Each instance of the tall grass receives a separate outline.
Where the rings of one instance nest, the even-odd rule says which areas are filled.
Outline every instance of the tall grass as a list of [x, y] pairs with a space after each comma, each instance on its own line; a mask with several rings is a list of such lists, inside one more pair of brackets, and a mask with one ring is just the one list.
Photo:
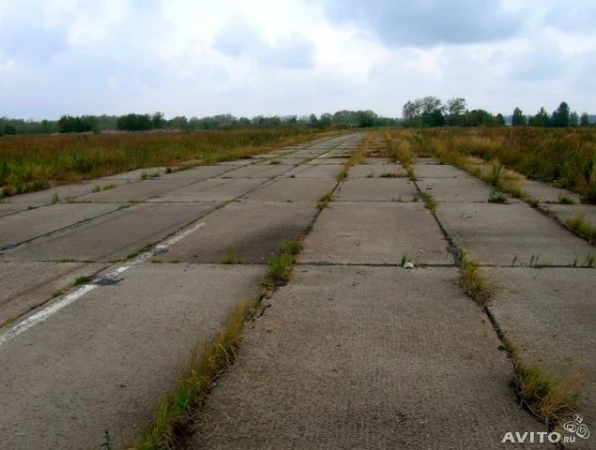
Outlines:
[[584, 202], [596, 204], [596, 129], [541, 129], [525, 127], [505, 128], [467, 129], [458, 128], [448, 129], [430, 129], [419, 133], [418, 141], [422, 149], [431, 153], [438, 154], [448, 161], [457, 165], [458, 157], [463, 165], [462, 158], [475, 157], [487, 162], [497, 161], [504, 166], [521, 173], [529, 178], [553, 183], [558, 186], [580, 193]]
[[53, 185], [90, 179], [145, 167], [178, 165], [190, 160], [200, 160], [205, 164], [246, 157], [268, 151], [277, 146], [291, 144], [322, 135], [321, 131], [305, 127], [288, 126], [268, 129], [252, 129], [217, 131], [204, 131], [188, 133], [164, 132], [136, 133], [120, 133], [93, 135], [5, 136], [0, 139], [0, 197], [42, 189]]

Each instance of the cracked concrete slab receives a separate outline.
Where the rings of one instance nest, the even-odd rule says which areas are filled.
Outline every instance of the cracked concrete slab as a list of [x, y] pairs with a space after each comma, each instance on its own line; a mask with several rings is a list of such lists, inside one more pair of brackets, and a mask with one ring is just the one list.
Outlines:
[[75, 279], [82, 276], [91, 276], [105, 268], [106, 264], [63, 263], [4, 261], [0, 261], [0, 284], [2, 288], [0, 292], [0, 327], [5, 321], [19, 317], [34, 308], [50, 300], [55, 293], [71, 289]]
[[0, 217], [1, 217], [27, 210], [29, 208], [25, 205], [14, 204], [6, 203], [0, 203]]
[[79, 202], [120, 202], [143, 201], [193, 183], [193, 180], [185, 179], [172, 179], [168, 180], [156, 179], [151, 179], [123, 185], [116, 188], [105, 191], [94, 193], [79, 197], [75, 200]]
[[367, 178], [352, 179], [348, 178], [341, 186], [336, 196], [337, 201], [346, 202], [377, 202], [402, 201], [407, 202], [412, 201], [413, 197], [417, 196], [418, 192], [415, 185], [412, 181], [405, 179], [365, 179]]
[[149, 168], [137, 169], [108, 176], [99, 178], [99, 180], [111, 181], [122, 180], [137, 181], [142, 180], [142, 177], [144, 174], [148, 176], [155, 174], [163, 175], [166, 171], [166, 167], [151, 167]]
[[430, 213], [421, 203], [367, 202], [363, 203], [333, 202], [324, 210], [315, 223], [313, 228], [305, 240], [305, 247], [298, 259], [301, 264], [318, 263], [355, 264], [400, 264], [403, 255], [408, 255], [417, 264], [453, 264], [453, 259], [447, 248], [448, 244], [435, 220]]
[[190, 266], [179, 264], [147, 264], [133, 267], [122, 275], [122, 281], [115, 285], [99, 287], [39, 325], [0, 347], [0, 411], [0, 450], [24, 450], [50, 448], [69, 450], [98, 448], [103, 441], [105, 429], [109, 429], [114, 448], [123, 448], [141, 433], [146, 422], [150, 419], [157, 400], [176, 384], [196, 345], [207, 342], [215, 336], [230, 309], [240, 301], [258, 296], [264, 267], [240, 266]]
[[187, 178], [196, 180], [205, 179], [216, 177], [234, 169], [232, 167], [217, 165], [205, 165], [168, 174], [162, 176], [159, 178], [163, 180], [174, 179], [183, 179]]
[[416, 181], [421, 191], [429, 194], [436, 200], [440, 202], [488, 202], [490, 197], [491, 189], [487, 184], [480, 180], [473, 178], [422, 178]]
[[214, 205], [177, 203], [152, 204], [146, 203], [137, 205], [115, 212], [79, 226], [67, 229], [24, 245], [6, 254], [11, 260], [42, 261], [69, 259], [96, 261], [109, 261], [122, 259], [137, 248], [164, 238], [175, 231], [213, 210]]
[[227, 259], [232, 258], [238, 262], [266, 264], [269, 258], [277, 253], [283, 240], [295, 239], [303, 234], [312, 220], [316, 212], [315, 206], [310, 204], [284, 203], [234, 202], [200, 220], [206, 225], [195, 233], [170, 247], [165, 257], [179, 259], [184, 262], [199, 264], [208, 263], [220, 263]]
[[302, 178], [329, 178], [336, 179], [337, 175], [344, 169], [344, 165], [301, 165], [292, 170], [283, 176], [289, 177]]
[[193, 184], [170, 192], [165, 195], [151, 199], [150, 202], [201, 202], [222, 203], [231, 201], [246, 194], [267, 182], [265, 179], [228, 179], [216, 178]]
[[559, 220], [563, 223], [568, 220], [577, 217], [582, 217], [595, 228], [596, 226], [596, 205], [582, 204], [584, 205], [547, 205], [550, 212], [555, 214]]
[[538, 264], [573, 265], [576, 258], [581, 261], [588, 255], [596, 253], [591, 245], [570, 233], [554, 221], [524, 203], [517, 203], [508, 205], [473, 203], [438, 203], [437, 215], [447, 232], [459, 247], [467, 253], [470, 258], [484, 264], [509, 266], [517, 256], [517, 263], [526, 265], [539, 256]]
[[453, 166], [449, 165], [416, 164], [414, 164], [413, 168], [417, 178], [468, 178], [473, 177], [466, 172]]
[[333, 190], [337, 183], [335, 179], [316, 178], [314, 179], [299, 179], [285, 178], [266, 185], [243, 198], [248, 201], [275, 202], [308, 202], [311, 206], [315, 204], [320, 197]]
[[101, 204], [55, 204], [14, 214], [0, 218], [0, 228], [2, 232], [0, 236], [0, 249], [10, 247], [35, 238], [73, 225], [79, 222], [112, 212], [118, 209], [119, 205]]
[[[232, 369], [219, 380], [196, 424], [196, 433], [192, 448], [216, 450], [251, 449], [463, 449], [502, 449], [504, 433], [511, 430], [544, 431], [544, 427], [520, 407], [509, 385], [514, 373], [511, 364], [499, 350], [500, 342], [485, 315], [458, 289], [458, 270], [430, 268], [409, 271], [392, 268], [297, 266], [291, 283], [276, 293], [270, 307], [245, 335], [241, 351]], [[527, 444], [519, 448], [555, 449], [551, 445]]]
[[380, 164], [358, 165], [352, 166], [349, 171], [349, 178], [379, 178], [383, 175], [388, 175], [386, 174], [394, 175], [401, 178], [407, 178], [407, 172], [400, 164], [389, 163], [385, 164]]
[[580, 203], [581, 197], [579, 194], [563, 189], [553, 187], [539, 182], [529, 180], [524, 182], [521, 190], [532, 197], [544, 202], [555, 203], [559, 203], [560, 197], [564, 196], [572, 200], [576, 203]]
[[583, 415], [589, 424], [596, 423], [596, 380], [593, 375], [596, 374], [596, 304], [593, 300], [596, 275], [595, 269], [554, 269], [506, 268], [492, 269], [486, 268], [486, 274], [494, 279], [498, 288], [490, 304], [489, 308], [508, 338], [515, 344], [523, 361], [529, 364], [536, 364], [558, 377], [567, 377], [581, 371], [587, 376], [581, 389], [580, 401]]

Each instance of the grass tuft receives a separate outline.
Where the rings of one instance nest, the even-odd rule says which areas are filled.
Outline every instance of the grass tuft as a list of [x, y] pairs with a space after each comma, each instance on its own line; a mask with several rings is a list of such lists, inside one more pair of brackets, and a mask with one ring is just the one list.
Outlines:
[[87, 283], [91, 281], [92, 279], [92, 277], [88, 276], [80, 276], [75, 279], [73, 283], [73, 286], [79, 286]]
[[565, 225], [570, 229], [592, 240], [596, 240], [596, 227], [592, 226], [583, 216], [576, 216], [572, 218], [565, 221]]
[[491, 298], [494, 292], [494, 286], [492, 280], [485, 278], [481, 272], [479, 265], [475, 262], [468, 259], [463, 251], [460, 257], [460, 285], [466, 294], [482, 306], [486, 306], [488, 302]]
[[329, 192], [318, 199], [316, 208], [320, 211], [328, 207], [329, 204], [332, 200], [332, 192]]
[[431, 195], [425, 192], [421, 192], [420, 195], [425, 205], [425, 207], [431, 211], [431, 213], [435, 214], [438, 203]]

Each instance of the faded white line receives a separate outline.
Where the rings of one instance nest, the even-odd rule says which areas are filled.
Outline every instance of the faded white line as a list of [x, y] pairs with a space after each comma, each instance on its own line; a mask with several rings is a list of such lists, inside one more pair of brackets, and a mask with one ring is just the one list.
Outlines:
[[[24, 332], [47, 319], [59, 311], [73, 303], [101, 285], [91, 283], [83, 286], [60, 300], [50, 305], [10, 328], [0, 335], [0, 347]], [[161, 244], [154, 247], [154, 251], [162, 251], [193, 233], [205, 225], [205, 223], [199, 223], [167, 239]], [[121, 266], [104, 276], [104, 278], [115, 278], [129, 269], [133, 266], [154, 256], [155, 252], [149, 251], [130, 261], [127, 265]]]

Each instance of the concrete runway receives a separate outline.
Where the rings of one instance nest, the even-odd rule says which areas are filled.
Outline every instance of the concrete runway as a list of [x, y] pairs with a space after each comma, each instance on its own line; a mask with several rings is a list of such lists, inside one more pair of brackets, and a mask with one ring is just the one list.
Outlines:
[[[546, 427], [521, 407], [510, 384], [514, 371], [485, 312], [460, 291], [454, 251], [465, 250], [497, 282], [498, 290], [488, 309], [517, 346], [524, 361], [539, 364], [562, 377], [577, 369], [596, 374], [596, 308], [591, 295], [596, 286], [594, 269], [574, 268], [574, 262], [596, 252], [592, 246], [524, 203], [489, 204], [490, 187], [464, 172], [430, 158], [419, 159], [414, 167], [418, 180], [380, 177], [390, 172], [402, 178], [406, 169], [381, 158], [364, 158], [339, 185], [335, 178], [364, 135], [352, 134], [282, 149], [258, 157], [167, 174], [159, 167], [145, 173], [163, 173], [158, 179], [140, 180], [140, 171], [61, 189], [59, 204], [52, 204], [53, 191], [37, 193], [0, 205], [0, 324], [0, 445], [0, 449], [97, 449], [107, 428], [119, 447], [135, 438], [152, 413], [156, 400], [174, 385], [194, 346], [211, 340], [231, 306], [257, 296], [268, 258], [277, 251], [282, 240], [301, 236], [313, 224], [289, 284], [275, 292], [264, 313], [246, 332], [236, 363], [218, 382], [197, 421], [193, 449], [555, 449], [554, 444], [502, 444], [505, 432], [544, 432]], [[596, 384], [592, 378], [582, 387], [582, 413], [592, 427], [596, 419]], [[429, 193], [439, 201], [435, 218], [419, 200], [421, 191]], [[335, 189], [332, 203], [314, 221], [317, 199]], [[117, 183], [114, 189], [91, 193], [94, 184]], [[594, 449], [594, 438], [566, 448]], [[403, 256], [415, 262], [414, 271], [399, 267]], [[73, 281], [86, 274], [93, 280], [75, 288]], [[240, 264], [221, 264], [231, 257]], [[539, 267], [529, 267], [539, 254]]]

